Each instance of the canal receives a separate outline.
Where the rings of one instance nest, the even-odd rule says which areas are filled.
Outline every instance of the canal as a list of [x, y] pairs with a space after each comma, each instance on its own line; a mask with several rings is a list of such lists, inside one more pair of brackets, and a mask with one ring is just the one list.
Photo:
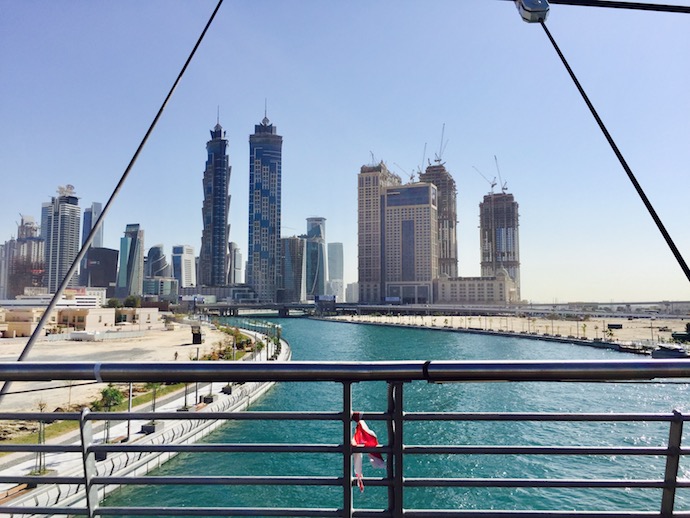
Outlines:
[[[424, 329], [402, 328], [299, 319], [279, 319], [283, 337], [290, 343], [295, 361], [455, 360], [604, 360], [632, 358], [616, 351], [512, 337], [499, 337]], [[435, 385], [419, 382], [405, 388], [405, 411], [494, 412], [654, 412], [687, 411], [690, 384], [670, 381], [642, 383], [479, 383]], [[668, 438], [668, 424], [654, 423], [581, 423], [425, 422], [406, 425], [405, 444], [623, 446], [662, 446]], [[663, 459], [646, 457], [530, 456], [427, 456], [407, 457], [404, 471], [407, 476], [513, 478], [609, 478], [623, 473], [630, 478], [663, 478]], [[630, 490], [592, 489], [579, 491], [555, 489], [491, 488], [416, 489], [405, 492], [405, 507], [448, 509], [497, 509], [658, 510], [660, 490]], [[249, 506], [338, 507], [339, 488], [307, 487], [213, 486], [132, 487], [109, 498], [105, 505], [190, 506]], [[339, 457], [320, 454], [214, 454], [181, 455], [163, 466], [156, 474], [175, 475], [334, 475], [341, 464]], [[272, 421], [259, 424], [243, 421], [228, 424], [205, 440], [209, 442], [305, 443], [312, 442], [336, 444], [342, 441], [340, 427], [316, 422], [306, 425], [285, 421]], [[337, 411], [341, 406], [341, 387], [323, 383], [284, 383], [276, 385], [252, 410], [305, 411]], [[365, 413], [386, 411], [385, 383], [359, 383], [353, 387], [354, 408]], [[355, 493], [354, 504], [356, 508], [385, 508], [385, 489], [368, 486], [363, 493]], [[675, 510], [690, 510], [690, 493], [679, 491]], [[369, 423], [385, 443], [385, 427], [380, 421]], [[365, 476], [382, 476], [372, 468], [365, 465]], [[683, 463], [680, 476], [687, 477], [690, 471]]]

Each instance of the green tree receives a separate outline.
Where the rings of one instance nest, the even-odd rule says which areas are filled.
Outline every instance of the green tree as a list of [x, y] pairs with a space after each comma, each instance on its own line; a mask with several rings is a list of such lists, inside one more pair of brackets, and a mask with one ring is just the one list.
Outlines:
[[117, 308], [122, 307], [122, 304], [119, 299], [115, 298], [112, 298], [107, 301], [107, 307], [112, 308]]
[[[100, 402], [102, 407], [106, 409], [106, 412], [110, 412], [112, 407], [116, 406], [122, 403], [124, 399], [123, 393], [112, 384], [109, 384], [107, 387], [101, 390], [101, 398]], [[105, 422], [106, 434], [105, 443], [109, 442], [110, 438], [110, 419]]]
[[126, 297], [123, 303], [125, 307], [137, 308], [141, 307], [141, 298], [137, 296], [133, 295], [129, 295], [131, 296]]

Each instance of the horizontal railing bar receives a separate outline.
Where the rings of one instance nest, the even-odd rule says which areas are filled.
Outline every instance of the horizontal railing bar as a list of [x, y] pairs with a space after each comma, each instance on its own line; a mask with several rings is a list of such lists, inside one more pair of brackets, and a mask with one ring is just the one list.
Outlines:
[[68, 507], [20, 506], [8, 506], [2, 505], [0, 509], [3, 515], [8, 515], [17, 514], [20, 516], [31, 516], [40, 515], [53, 516], [58, 515], [75, 516], [73, 515], [85, 516], [89, 514], [88, 510], [86, 508], [76, 507]]
[[113, 421], [126, 420], [133, 416], [138, 419], [183, 420], [201, 420], [206, 421], [211, 418], [230, 421], [235, 420], [267, 421], [271, 420], [318, 421], [337, 421], [342, 419], [342, 413], [314, 412], [300, 412], [296, 411], [290, 412], [205, 412], [141, 412], [131, 413], [122, 410], [121, 412], [90, 412], [85, 416], [86, 420], [95, 421], [108, 420]]
[[[664, 480], [618, 479], [529, 479], [494, 478], [404, 478], [405, 487], [490, 487], [515, 488], [638, 488], [659, 489], [665, 486]], [[679, 483], [676, 487], [687, 487]]]
[[307, 486], [341, 486], [343, 482], [342, 478], [336, 477], [314, 476], [188, 476], [154, 476], [138, 477], [116, 476], [100, 476], [91, 478], [94, 484], [106, 485], [110, 484], [131, 485], [245, 485], [255, 486], [260, 485], [271, 485], [292, 486], [296, 485]]
[[[517, 511], [473, 510], [416, 510], [404, 511], [404, 517], [415, 518], [423, 518], [438, 517], [443, 518], [450, 517], [473, 518], [570, 518], [580, 516], [590, 518], [663, 518], [660, 512], [629, 511], [596, 512], [588, 511]], [[690, 513], [674, 513], [674, 518], [687, 518]]]
[[[515, 487], [536, 489], [541, 488], [561, 488], [614, 489], [660, 489], [664, 487], [664, 481], [652, 479], [647, 480], [637, 479], [565, 479], [529, 478], [434, 478], [412, 477], [404, 479], [404, 486], [409, 487]], [[690, 487], [690, 481], [677, 483], [677, 487]]]
[[331, 381], [340, 382], [425, 380], [431, 382], [480, 381], [593, 381], [646, 380], [658, 378], [690, 378], [690, 359], [650, 359], [644, 360], [506, 361], [479, 362], [469, 361], [311, 362], [217, 362], [205, 361], [184, 363], [178, 362], [108, 362], [104, 363], [84, 362], [0, 362], [0, 381], [73, 381], [90, 380], [102, 382], [172, 382], [293, 381], [308, 382]]
[[51, 423], [57, 421], [79, 421], [81, 413], [72, 412], [0, 412], [0, 421], [8, 420], [11, 421], [42, 421], [46, 423]]
[[677, 416], [672, 413], [555, 413], [517, 412], [513, 413], [509, 412], [450, 412], [446, 413], [428, 412], [405, 412], [404, 421], [548, 421], [570, 421], [579, 422], [583, 421], [600, 422], [619, 422], [623, 421], [640, 422], [668, 422], [679, 419], [690, 422], [690, 415]]
[[0, 476], [0, 483], [5, 484], [24, 484], [34, 485], [59, 484], [75, 484], [79, 485], [84, 484], [84, 476], [51, 476], [47, 475], [35, 476], [31, 475], [21, 476], [4, 476]]
[[36, 452], [59, 453], [81, 453], [81, 448], [79, 445], [59, 444], [4, 444], [0, 446], [0, 452], [6, 453], [19, 452], [32, 453]]
[[[343, 446], [339, 445], [295, 444], [288, 443], [280, 444], [228, 444], [208, 443], [186, 444], [147, 444], [126, 443], [122, 444], [102, 445], [93, 445], [88, 448], [93, 451], [122, 452], [181, 452], [204, 453], [210, 452], [235, 453], [324, 453], [343, 454], [344, 450]], [[368, 448], [368, 450], [386, 452], [385, 448]]]
[[578, 456], [613, 455], [622, 456], [665, 455], [670, 451], [665, 447], [599, 447], [577, 446], [502, 446], [486, 445], [447, 446], [433, 445], [428, 446], [414, 445], [403, 446], [403, 453], [408, 454], [466, 454], [509, 455], [527, 454], [532, 455], [573, 455]]
[[233, 516], [288, 516], [311, 517], [331, 516], [336, 517], [345, 516], [342, 510], [327, 508], [320, 509], [316, 508], [275, 508], [235, 507], [218, 508], [214, 507], [100, 507], [95, 510], [95, 514], [99, 516], [133, 516], [137, 515], [148, 516]]

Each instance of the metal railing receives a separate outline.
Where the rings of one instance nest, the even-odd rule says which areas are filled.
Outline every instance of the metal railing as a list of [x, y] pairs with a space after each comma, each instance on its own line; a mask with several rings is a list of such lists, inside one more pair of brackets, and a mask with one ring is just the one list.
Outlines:
[[[508, 362], [344, 362], [228, 363], [212, 362], [136, 364], [130, 363], [0, 363], [0, 381], [93, 380], [101, 382], [237, 382], [265, 386], [266, 382], [329, 382], [341, 387], [341, 407], [322, 411], [240, 411], [226, 405], [202, 412], [111, 413], [89, 412], [60, 414], [59, 419], [77, 421], [80, 428], [78, 440], [71, 444], [0, 445], [0, 452], [33, 454], [52, 453], [69, 454], [80, 457], [80, 467], [71, 474], [13, 475], [0, 472], [0, 484], [15, 486], [0, 505], [0, 513], [11, 515], [158, 516], [268, 516], [439, 517], [443, 516], [534, 517], [594, 516], [599, 517], [689, 517], [690, 512], [676, 509], [677, 490], [690, 488], [690, 480], [678, 475], [682, 460], [689, 451], [682, 446], [683, 424], [689, 417], [680, 413], [552, 413], [536, 412], [474, 413], [431, 411], [404, 411], [405, 390], [411, 382], [582, 382], [690, 378], [690, 360], [646, 360], [638, 361]], [[656, 423], [667, 428], [665, 444], [655, 446], [617, 445], [558, 445], [486, 444], [408, 444], [405, 434], [418, 423], [456, 423], [508, 423], [513, 424], [560, 423], [564, 426], [589, 422], [593, 427], [604, 423]], [[424, 476], [406, 469], [411, 458], [438, 457], [491, 458], [505, 459], [545, 457], [618, 459], [624, 457], [653, 459], [661, 468], [654, 478], [645, 472], [633, 477], [625, 469], [615, 478], [598, 478], [583, 471], [578, 477], [548, 477]], [[409, 493], [420, 490], [445, 491], [479, 489], [490, 492], [503, 489], [575, 491], [598, 490], [652, 491], [658, 497], [653, 505], [640, 510], [614, 509], [495, 509], [496, 505], [487, 501], [486, 509], [466, 509], [456, 505], [431, 509], [406, 505]], [[132, 505], [127, 507], [102, 504], [101, 496], [115, 488], [184, 486], [189, 493], [197, 488], [214, 486], [327, 488], [329, 505], [316, 507], [213, 505]], [[153, 467], [182, 452], [188, 455], [232, 453], [259, 455], [288, 455], [313, 454], [338, 458], [329, 475], [300, 474], [240, 475], [145, 475]], [[338, 442], [232, 443], [201, 443], [200, 425], [233, 421], [279, 421], [328, 423], [337, 430]], [[386, 383], [386, 411], [366, 413], [366, 419], [387, 430], [378, 447], [365, 447], [352, 445], [353, 384], [375, 381]], [[94, 423], [126, 419], [170, 421], [165, 434], [154, 434], [146, 440], [109, 444], [94, 440]], [[364, 485], [381, 492], [381, 508], [361, 509], [355, 507], [352, 453], [382, 453], [385, 457], [385, 472], [379, 477], [364, 477]], [[1, 413], [0, 420], [46, 421], [46, 413]], [[49, 494], [44, 503], [35, 493]]]

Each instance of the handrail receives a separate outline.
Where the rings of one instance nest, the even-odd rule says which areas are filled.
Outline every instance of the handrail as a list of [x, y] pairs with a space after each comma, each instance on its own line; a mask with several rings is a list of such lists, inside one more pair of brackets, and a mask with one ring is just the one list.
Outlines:
[[660, 378], [690, 378], [690, 359], [653, 359], [644, 360], [514, 361], [479, 362], [475, 361], [391, 361], [369, 362], [317, 362], [313, 361], [269, 362], [220, 362], [202, 361], [186, 363], [172, 362], [21, 362], [0, 362], [0, 380], [22, 381], [87, 380], [102, 382], [140, 382], [281, 381], [329, 381], [340, 382], [425, 380], [431, 382], [501, 381], [591, 381], [649, 380]]
[[[646, 413], [486, 412], [404, 411], [403, 399], [408, 382], [542, 381], [595, 382], [690, 378], [690, 360], [633, 360], [629, 361], [509, 362], [410, 361], [384, 362], [245, 362], [241, 364], [212, 362], [174, 363], [101, 363], [85, 362], [0, 364], [0, 381], [94, 380], [101, 382], [158, 381], [181, 382], [239, 382], [234, 395], [211, 405], [208, 412], [93, 412], [49, 414], [51, 420], [72, 420], [80, 423], [81, 437], [79, 444], [0, 445], [0, 452], [35, 454], [68, 454], [82, 459], [80, 469], [43, 475], [16, 475], [0, 472], [0, 484], [27, 484], [26, 489], [0, 505], [1, 514], [112, 516], [117, 515], [216, 516], [278, 516], [409, 517], [480, 516], [522, 518], [574, 516], [625, 517], [688, 517], [690, 512], [676, 510], [676, 490], [690, 488], [690, 480], [679, 475], [679, 464], [690, 451], [682, 445], [682, 429], [690, 414], [650, 412]], [[556, 423], [562, 426], [651, 423], [668, 429], [668, 437], [655, 444], [535, 444], [435, 444], [406, 442], [406, 429], [424, 423], [447, 423]], [[591, 509], [587, 511], [523, 509], [426, 509], [404, 508], [405, 495], [413, 490], [456, 491], [517, 489], [535, 491], [650, 491], [660, 495], [655, 509], [635, 510]], [[342, 496], [336, 506], [318, 508], [277, 506], [255, 507], [202, 505], [107, 507], [98, 501], [103, 491], [119, 487], [155, 486], [220, 487], [329, 488]], [[470, 458], [558, 457], [651, 458], [657, 469], [631, 477], [622, 467], [620, 476], [599, 477], [573, 472], [562, 476], [488, 477], [484, 474], [449, 473], [442, 477], [405, 471], [407, 459], [458, 456]], [[228, 475], [145, 475], [151, 468], [180, 453], [191, 455], [215, 453], [265, 455], [309, 454], [342, 458], [336, 470], [316, 475], [283, 473]], [[343, 432], [323, 442], [198, 442], [203, 427], [228, 421], [257, 423], [282, 420], [298, 422], [340, 423]], [[249, 396], [240, 392], [251, 386], [263, 386], [269, 381], [334, 383], [342, 387], [342, 405], [320, 411], [245, 411]], [[353, 446], [350, 441], [352, 422], [352, 383], [382, 381], [388, 384], [388, 404], [385, 411], [365, 413], [381, 434], [381, 446]], [[352, 492], [357, 483], [352, 474], [352, 453], [383, 453], [387, 467], [381, 476], [364, 477], [365, 486], [387, 493], [383, 509], [358, 509]], [[167, 423], [164, 431], [126, 443], [105, 444], [94, 441], [96, 423], [153, 420]], [[46, 421], [46, 412], [0, 412], [0, 420]]]

